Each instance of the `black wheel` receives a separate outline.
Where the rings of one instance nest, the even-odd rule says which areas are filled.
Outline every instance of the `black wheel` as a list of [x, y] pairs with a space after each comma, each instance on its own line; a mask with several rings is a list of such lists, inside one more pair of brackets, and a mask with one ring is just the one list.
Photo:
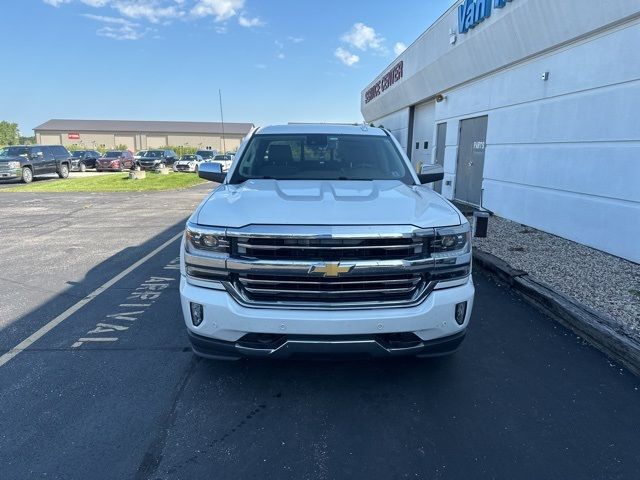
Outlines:
[[61, 164], [58, 172], [59, 178], [64, 179], [68, 178], [69, 174], [69, 169], [67, 164]]
[[28, 167], [24, 167], [22, 171], [22, 175], [21, 180], [23, 183], [28, 184], [32, 182], [33, 178], [33, 174], [32, 170]]
[[80, 162], [79, 167], [79, 171], [82, 172], [86, 172], [87, 168], [84, 162]]
[[102, 170], [100, 169], [96, 169], [97, 172], [102, 172]]

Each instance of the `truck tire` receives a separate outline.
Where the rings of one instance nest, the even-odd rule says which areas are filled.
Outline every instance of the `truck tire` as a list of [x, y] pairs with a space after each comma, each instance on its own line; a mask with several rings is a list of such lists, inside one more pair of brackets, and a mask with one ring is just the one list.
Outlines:
[[69, 174], [69, 168], [67, 164], [61, 164], [59, 168], [58, 174], [59, 178], [64, 179], [68, 178]]
[[80, 162], [79, 167], [79, 171], [85, 173], [87, 168], [84, 162]]
[[22, 171], [21, 181], [26, 184], [32, 183], [33, 179], [33, 173], [30, 167], [24, 167]]

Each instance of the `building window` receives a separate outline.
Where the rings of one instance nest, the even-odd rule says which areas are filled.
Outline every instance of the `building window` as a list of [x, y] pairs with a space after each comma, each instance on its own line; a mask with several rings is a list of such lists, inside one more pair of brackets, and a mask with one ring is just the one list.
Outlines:
[[429, 142], [425, 141], [424, 144], [424, 149], [428, 149]]
[[420, 143], [418, 142], [416, 142], [416, 149], [417, 151], [420, 147]]

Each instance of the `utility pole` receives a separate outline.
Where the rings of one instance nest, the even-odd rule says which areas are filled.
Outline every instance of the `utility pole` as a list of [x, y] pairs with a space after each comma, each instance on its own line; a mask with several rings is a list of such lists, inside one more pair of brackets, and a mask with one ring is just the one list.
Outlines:
[[221, 91], [219, 88], [219, 92], [220, 110], [221, 114], [222, 134], [222, 150], [224, 150], [220, 153], [225, 154], [226, 152], [225, 136], [224, 125], [224, 118], [223, 113], [222, 98]]

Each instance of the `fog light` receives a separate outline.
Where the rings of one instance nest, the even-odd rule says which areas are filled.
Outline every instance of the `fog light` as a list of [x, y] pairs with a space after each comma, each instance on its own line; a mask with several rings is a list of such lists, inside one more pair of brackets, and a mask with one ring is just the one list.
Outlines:
[[455, 309], [455, 318], [456, 322], [460, 325], [463, 325], [466, 316], [467, 302], [464, 302], [456, 304]]
[[191, 317], [193, 325], [197, 327], [198, 326], [202, 323], [203, 319], [203, 305], [191, 302], [190, 303]]

